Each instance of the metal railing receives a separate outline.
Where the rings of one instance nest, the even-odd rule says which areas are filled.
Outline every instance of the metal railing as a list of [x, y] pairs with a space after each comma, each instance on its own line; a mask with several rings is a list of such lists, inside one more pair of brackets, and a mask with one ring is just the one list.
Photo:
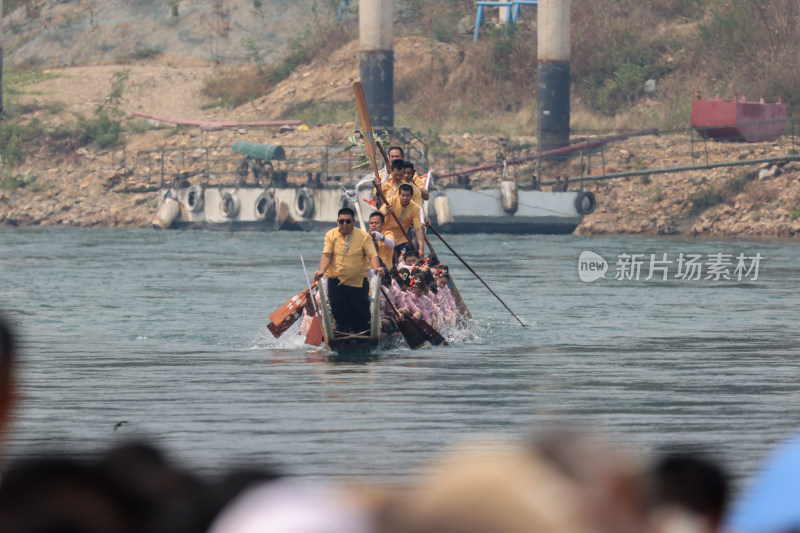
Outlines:
[[[536, 145], [498, 145], [492, 162], [461, 160], [454, 152], [438, 155], [431, 161], [436, 168], [435, 187], [480, 187], [510, 178], [523, 188], [553, 184], [555, 177], [567, 177], [572, 184], [626, 177], [758, 164], [798, 159], [798, 119], [789, 118], [786, 133], [774, 142], [760, 143], [724, 142], [706, 139], [690, 128], [671, 130], [648, 130], [636, 132], [617, 132], [612, 136], [598, 132], [573, 133], [571, 146], [560, 149], [558, 154], [539, 153]], [[287, 160], [266, 162], [254, 172], [256, 166], [227, 147], [205, 147], [199, 146], [111, 152], [112, 165], [121, 177], [122, 190], [129, 192], [155, 191], [182, 181], [189, 181], [207, 186], [304, 186], [321, 187], [353, 184], [369, 171], [353, 169], [360, 158], [358, 149], [349, 150], [340, 144], [314, 146], [284, 146]], [[405, 157], [414, 162], [420, 174], [430, 169], [428, 148], [419, 136], [407, 130], [391, 130], [391, 143], [404, 147]], [[647, 155], [649, 145], [659, 145], [660, 153], [668, 153], [667, 160], [655, 160]], [[637, 137], [636, 146], [641, 146], [641, 154], [631, 149], [632, 137]]]
[[[538, 146], [498, 146], [495, 162], [459, 170], [455, 168], [455, 153], [445, 156], [447, 171], [436, 174], [436, 185], [441, 188], [458, 187], [468, 188], [495, 185], [505, 179], [513, 180], [522, 188], [535, 188], [554, 184], [557, 177], [566, 178], [573, 187], [583, 187], [584, 182], [607, 180], [623, 177], [653, 175], [706, 170], [715, 168], [767, 164], [799, 160], [796, 134], [798, 119], [787, 119], [787, 133], [773, 142], [749, 143], [708, 139], [700, 136], [694, 129], [648, 130], [637, 132], [617, 132], [614, 136], [600, 135], [573, 136], [571, 146], [560, 149], [558, 154], [543, 153], [543, 158], [538, 152]], [[647, 152], [657, 149], [668, 154], [668, 161], [654, 159]], [[635, 142], [637, 148], [631, 149], [632, 137], [640, 137]]]
[[[118, 170], [122, 178], [122, 190], [129, 192], [143, 192], [160, 190], [181, 181], [190, 181], [208, 186], [277, 186], [284, 187], [303, 186], [320, 187], [352, 184], [359, 180], [368, 171], [354, 169], [359, 160], [358, 150], [350, 150], [344, 145], [283, 146], [287, 160], [260, 161], [235, 153], [230, 148], [222, 147], [194, 146], [111, 152], [112, 166]], [[392, 142], [403, 147], [407, 158], [423, 170], [427, 170], [427, 146], [412, 132], [405, 130], [391, 130]]]

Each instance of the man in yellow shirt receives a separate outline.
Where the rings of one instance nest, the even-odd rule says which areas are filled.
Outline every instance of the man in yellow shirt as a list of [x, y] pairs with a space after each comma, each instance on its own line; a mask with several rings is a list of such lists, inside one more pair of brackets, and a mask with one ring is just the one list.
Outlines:
[[[375, 186], [380, 186], [384, 197], [390, 202], [398, 194], [399, 186], [403, 183], [404, 171], [404, 160], [396, 160], [391, 163], [390, 173], [388, 177], [379, 184], [376, 181]], [[382, 203], [376, 203], [377, 207], [382, 207]]]
[[355, 214], [351, 208], [341, 208], [337, 217], [338, 227], [326, 232], [324, 247], [318, 270], [314, 274], [315, 281], [327, 276], [327, 288], [331, 309], [336, 325], [336, 330], [342, 332], [363, 332], [369, 329], [370, 314], [369, 301], [369, 283], [365, 274], [371, 266], [379, 276], [384, 274], [371, 237], [368, 233], [355, 227]]
[[378, 254], [383, 263], [386, 268], [391, 268], [394, 264], [394, 249], [395, 245], [393, 232], [384, 230], [385, 215], [379, 211], [375, 211], [369, 217], [369, 222], [370, 234], [374, 241], [377, 248]]
[[[404, 183], [399, 186], [399, 194], [389, 201], [389, 205], [382, 206], [381, 211], [386, 217], [385, 229], [392, 232], [395, 237], [395, 248], [399, 255], [410, 243], [407, 236], [407, 232], [410, 227], [414, 227], [415, 229], [420, 257], [424, 257], [424, 234], [423, 230], [425, 222], [421, 206], [412, 200], [413, 192], [411, 185]], [[398, 227], [394, 214], [402, 226]]]
[[[404, 160], [404, 153], [402, 148], [398, 146], [391, 146], [388, 151], [388, 160], [389, 158], [388, 170], [392, 169], [391, 168], [391, 164], [396, 160]], [[379, 172], [379, 176], [383, 182], [387, 177], [387, 166], [386, 166]]]
[[[385, 167], [378, 173], [382, 183], [384, 184], [391, 179], [391, 169], [395, 161], [403, 161], [405, 178], [404, 181], [410, 184], [414, 187], [414, 194], [412, 200], [421, 205], [425, 201], [429, 200], [429, 194], [424, 182], [416, 172], [413, 163], [404, 160], [404, 153], [402, 148], [398, 146], [391, 146], [388, 151], [388, 157], [389, 161], [388, 166], [389, 171], [387, 175], [387, 167]], [[387, 197], [396, 195], [400, 181], [395, 180], [393, 187]], [[410, 167], [410, 176], [407, 175]]]
[[412, 200], [422, 206], [423, 201], [427, 201], [430, 196], [428, 191], [421, 177], [416, 172], [413, 163], [406, 161], [404, 163], [404, 172], [403, 181], [411, 185], [414, 189], [414, 194]]

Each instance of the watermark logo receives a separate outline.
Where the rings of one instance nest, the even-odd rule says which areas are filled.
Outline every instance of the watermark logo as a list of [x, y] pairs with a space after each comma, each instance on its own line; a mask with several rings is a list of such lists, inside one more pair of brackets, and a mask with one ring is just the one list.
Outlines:
[[[757, 281], [759, 276], [759, 269], [763, 256], [759, 253], [748, 255], [744, 253], [735, 254], [715, 253], [703, 254], [682, 252], [671, 257], [667, 254], [623, 253], [618, 254], [615, 263], [613, 280], [651, 281], [666, 281], [671, 279], [686, 280], [738, 281]], [[578, 272], [581, 280], [588, 283], [604, 277], [609, 267], [608, 262], [600, 255], [590, 251], [583, 251], [579, 257]]]
[[603, 257], [598, 254], [591, 251], [585, 251], [580, 254], [578, 265], [579, 276], [582, 281], [588, 283], [604, 277], [608, 269], [608, 263]]

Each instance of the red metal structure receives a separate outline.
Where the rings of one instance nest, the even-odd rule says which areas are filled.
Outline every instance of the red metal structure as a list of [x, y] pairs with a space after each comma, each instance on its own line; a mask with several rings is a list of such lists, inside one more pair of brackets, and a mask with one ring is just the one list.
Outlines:
[[692, 100], [691, 126], [700, 133], [703, 137], [723, 140], [753, 142], [768, 142], [776, 140], [786, 129], [787, 110], [781, 99], [776, 103], [765, 103], [763, 99], [758, 102], [747, 102], [744, 94], [740, 101], [736, 95], [733, 100], [725, 100], [718, 98], [703, 100], [698, 97]]

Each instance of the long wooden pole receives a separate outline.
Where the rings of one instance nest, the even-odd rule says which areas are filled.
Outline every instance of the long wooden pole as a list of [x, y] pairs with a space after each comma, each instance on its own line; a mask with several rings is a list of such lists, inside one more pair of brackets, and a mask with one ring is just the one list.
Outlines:
[[467, 267], [470, 271], [500, 302], [519, 322], [524, 327], [528, 327], [508, 306], [475, 271], [442, 237], [441, 235], [432, 225], [428, 224], [428, 226], [454, 255]]

